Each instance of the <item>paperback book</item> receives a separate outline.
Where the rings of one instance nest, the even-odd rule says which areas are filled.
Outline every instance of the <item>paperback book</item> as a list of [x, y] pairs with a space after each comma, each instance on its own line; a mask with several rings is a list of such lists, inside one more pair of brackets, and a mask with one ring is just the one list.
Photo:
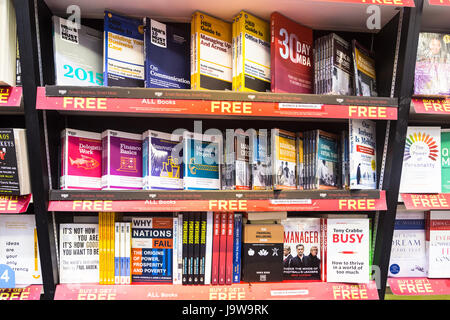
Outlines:
[[354, 71], [354, 81], [355, 95], [360, 96], [377, 96], [376, 80], [375, 63], [374, 52], [371, 51], [364, 47], [358, 42], [356, 40], [352, 40], [352, 48]]
[[224, 162], [221, 166], [222, 170], [221, 169], [222, 190], [251, 190], [251, 170], [249, 162], [250, 145], [249, 144], [252, 135], [246, 133], [242, 130], [232, 130], [227, 133], [226, 140], [224, 144]]
[[3, 48], [0, 52], [0, 86], [16, 86], [16, 53], [17, 31], [16, 15], [13, 0], [4, 0], [0, 2], [0, 30], [2, 30], [2, 35], [0, 38], [0, 48]]
[[426, 213], [426, 248], [428, 264], [428, 278], [450, 278], [450, 211], [430, 211]]
[[271, 148], [270, 141], [270, 134], [266, 129], [262, 129], [257, 131], [251, 138], [250, 143], [250, 154], [251, 176], [251, 185], [253, 190], [269, 190], [273, 189], [271, 160], [270, 152]]
[[297, 152], [296, 153], [297, 157], [296, 159], [297, 189], [301, 190], [304, 189], [304, 139], [303, 132], [299, 132], [297, 133], [296, 142], [296, 148]]
[[296, 137], [295, 133], [278, 129], [271, 129], [272, 149], [272, 159], [274, 179], [274, 189], [296, 189]]
[[314, 174], [313, 189], [338, 189], [338, 144], [339, 140], [337, 135], [320, 130], [315, 133], [316, 139], [317, 150], [314, 155]]
[[441, 150], [440, 148], [441, 156], [441, 193], [450, 193], [450, 136], [450, 129], [441, 129]]

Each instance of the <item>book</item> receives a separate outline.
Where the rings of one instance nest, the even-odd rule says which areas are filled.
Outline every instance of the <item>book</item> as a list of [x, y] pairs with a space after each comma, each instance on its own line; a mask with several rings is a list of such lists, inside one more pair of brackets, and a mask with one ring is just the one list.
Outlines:
[[370, 242], [369, 235], [370, 231], [369, 224], [369, 219], [343, 219], [338, 218], [334, 219], [325, 219], [325, 226], [326, 248], [326, 282], [353, 283], [368, 283], [370, 279], [369, 268]]
[[102, 134], [102, 189], [142, 189], [142, 140], [141, 134], [136, 134], [113, 130], [104, 130]]
[[171, 262], [173, 253], [173, 218], [169, 217], [132, 217], [131, 240], [131, 259], [133, 263], [131, 282], [172, 282], [173, 278], [173, 267]]
[[221, 176], [222, 190], [251, 190], [251, 168], [249, 162], [250, 145], [249, 147], [251, 136], [240, 129], [227, 131], [224, 146], [224, 162], [221, 166]]
[[206, 259], [210, 259], [212, 257], [210, 256], [206, 256], [206, 252], [207, 232], [207, 214], [206, 212], [202, 212], [200, 213], [199, 222], [200, 226], [199, 227], [200, 236], [199, 253], [199, 284], [205, 284], [206, 268]]
[[362, 119], [349, 119], [349, 161], [350, 183], [350, 189], [377, 189], [377, 175], [376, 152], [376, 124], [374, 121]]
[[298, 132], [296, 135], [296, 178], [297, 176], [296, 183], [297, 189], [302, 190], [304, 189], [304, 147], [303, 132]]
[[225, 284], [230, 285], [233, 283], [233, 272], [234, 248], [234, 222], [235, 218], [233, 212], [228, 212], [227, 215], [226, 246], [226, 256], [225, 261], [226, 259], [225, 278]]
[[213, 212], [213, 228], [212, 251], [212, 262], [211, 281], [211, 285], [215, 285], [219, 284], [219, 265], [220, 243], [221, 221], [221, 213], [217, 212]]
[[184, 285], [188, 284], [188, 256], [189, 228], [189, 214], [185, 213], [184, 213], [182, 217], [183, 219], [182, 223], [183, 225], [182, 256], [182, 284]]
[[125, 16], [105, 10], [104, 15], [104, 41], [103, 62], [104, 86], [135, 87], [144, 87], [145, 72], [144, 61], [144, 29], [142, 20]]
[[450, 95], [450, 42], [449, 40], [450, 34], [440, 33], [421, 32], [419, 35], [416, 62], [415, 66], [414, 89], [414, 94], [421, 95]]
[[31, 192], [30, 172], [27, 149], [26, 129], [12, 128], [0, 128], [0, 195], [21, 195], [30, 194]]
[[182, 284], [182, 275], [183, 243], [183, 213], [174, 212], [174, 216], [173, 229], [174, 234], [173, 241], [173, 284]]
[[204, 284], [207, 285], [211, 284], [212, 278], [212, 271], [213, 249], [213, 234], [214, 230], [213, 219], [214, 213], [210, 211], [206, 212], [206, 237], [205, 260], [205, 280]]
[[428, 267], [426, 257], [425, 232], [425, 219], [424, 212], [416, 211], [409, 211], [397, 209], [394, 228], [390, 259], [388, 273], [388, 277], [426, 277]]
[[115, 222], [114, 225], [114, 279], [114, 283], [116, 284], [120, 284], [122, 283], [121, 272], [123, 272], [121, 269], [121, 260], [120, 262], [122, 252], [121, 251], [121, 243], [125, 241], [122, 239], [121, 224], [121, 222]]
[[63, 284], [68, 283], [99, 283], [99, 226], [96, 224], [85, 224], [61, 223], [59, 229], [59, 233], [60, 237], [59, 242], [59, 282]]
[[219, 170], [220, 163], [222, 162], [222, 137], [218, 135], [204, 135], [196, 133], [184, 132], [183, 137], [183, 151], [184, 189], [189, 190], [220, 190], [221, 184], [221, 178]]
[[418, 127], [408, 126], [407, 130], [404, 154], [402, 168], [399, 193], [437, 193], [441, 192], [441, 137], [441, 127]]
[[192, 13], [191, 28], [191, 56], [191, 89], [218, 90], [232, 90], [232, 28], [231, 23], [224, 21], [199, 11]]
[[296, 137], [295, 133], [279, 129], [272, 129], [271, 132], [272, 158], [271, 162], [273, 166], [274, 184], [274, 189], [296, 189]]
[[194, 235], [193, 248], [193, 284], [197, 285], [198, 283], [199, 285], [200, 271], [200, 235], [201, 237], [200, 230], [200, 212], [195, 212], [191, 214], [193, 214], [194, 221], [193, 228], [194, 226], [194, 230], [193, 237]]
[[316, 130], [316, 140], [317, 150], [314, 155], [314, 178], [313, 185], [314, 189], [338, 189], [338, 162], [339, 158], [338, 151], [338, 147], [339, 139], [337, 135], [321, 130]]
[[313, 30], [299, 24], [277, 12], [273, 12], [270, 19], [271, 23], [271, 92], [300, 93], [313, 93]]
[[0, 55], [0, 86], [16, 86], [16, 55], [17, 33], [16, 15], [13, 0], [4, 0], [0, 2], [0, 30], [2, 30], [2, 36], [0, 40], [0, 48], [2, 48]]
[[425, 219], [426, 227], [426, 248], [428, 264], [428, 278], [450, 278], [450, 211], [428, 211]]
[[115, 212], [99, 212], [99, 254], [99, 284], [115, 284], [115, 217]]
[[219, 256], [218, 279], [218, 284], [221, 285], [225, 285], [226, 283], [226, 265], [227, 261], [226, 257], [227, 253], [227, 235], [228, 219], [227, 214], [226, 212], [222, 212], [221, 214], [220, 212], [220, 239]]
[[283, 265], [283, 279], [288, 280], [321, 280], [322, 258], [321, 228], [322, 218], [288, 218], [281, 221], [284, 229]]
[[[132, 241], [132, 225], [130, 222], [126, 222], [125, 224], [124, 222], [125, 228], [125, 245], [124, 243], [125, 251], [125, 256], [124, 260], [125, 264], [124, 280], [125, 284], [130, 284], [132, 276], [131, 275], [132, 255], [131, 250], [132, 244], [131, 239]], [[134, 264], [134, 259], [133, 262]]]
[[56, 16], [52, 16], [53, 28], [53, 48], [55, 72], [55, 85], [61, 85], [84, 86], [103, 86], [103, 32]]
[[234, 220], [233, 251], [233, 262], [232, 277], [233, 275], [232, 282], [235, 283], [239, 283], [241, 278], [241, 257], [242, 235], [242, 217], [243, 219], [242, 213], [234, 213]]
[[270, 137], [266, 129], [262, 129], [257, 131], [251, 138], [250, 143], [250, 158], [249, 160], [251, 168], [251, 185], [253, 190], [269, 190], [273, 189], [272, 176], [271, 158], [270, 153], [271, 148], [270, 143]]
[[188, 226], [188, 236], [187, 257], [187, 269], [188, 267], [187, 276], [187, 283], [189, 284], [193, 284], [194, 282], [194, 228], [195, 218], [193, 214], [194, 213], [189, 213]]
[[144, 20], [144, 43], [145, 59], [144, 63], [145, 67], [145, 87], [150, 88], [190, 89], [190, 62], [189, 58], [190, 50], [190, 25], [185, 23], [164, 23], [146, 17]]
[[441, 146], [440, 150], [441, 156], [441, 193], [450, 193], [450, 153], [449, 155], [450, 147], [450, 129], [441, 129]]
[[233, 56], [233, 63], [236, 63], [235, 69], [236, 85], [235, 91], [265, 92], [269, 92], [271, 89], [270, 83], [271, 79], [270, 65], [271, 61], [270, 56], [270, 26], [268, 22], [245, 11], [241, 11], [233, 20], [234, 35], [233, 38], [238, 38], [236, 52], [236, 56]]
[[257, 221], [259, 224], [259, 221], [264, 220], [282, 220], [287, 219], [287, 211], [264, 211], [260, 212], [254, 211], [250, 211], [252, 212], [248, 212], [244, 213], [244, 215], [248, 221]]
[[[14, 276], [15, 286], [20, 285], [43, 284], [40, 259], [38, 239], [34, 215], [12, 215], [0, 214], [0, 264], [5, 265], [11, 268], [14, 275], [1, 273], [1, 276], [8, 277]], [[4, 277], [2, 281], [9, 282]]]
[[340, 179], [341, 177], [340, 184], [342, 189], [348, 190], [350, 186], [350, 171], [349, 165], [350, 167], [349, 160], [349, 135], [347, 130], [343, 130], [342, 132], [341, 130], [340, 141], [340, 161], [341, 165], [340, 172]]
[[377, 96], [376, 78], [374, 53], [361, 45], [358, 41], [352, 39], [353, 71], [354, 69], [354, 92], [356, 96]]
[[71, 129], [64, 129], [61, 134], [61, 150], [62, 154], [61, 159], [62, 163], [61, 168], [61, 174], [60, 181], [61, 189], [76, 189], [101, 190], [102, 170], [102, 141], [100, 133]]

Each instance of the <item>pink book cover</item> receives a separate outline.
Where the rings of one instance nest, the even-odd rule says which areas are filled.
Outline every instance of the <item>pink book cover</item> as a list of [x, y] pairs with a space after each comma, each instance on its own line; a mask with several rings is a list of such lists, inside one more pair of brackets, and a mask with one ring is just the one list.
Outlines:
[[313, 30], [299, 24], [277, 12], [271, 13], [271, 88], [272, 92], [285, 93], [313, 93]]

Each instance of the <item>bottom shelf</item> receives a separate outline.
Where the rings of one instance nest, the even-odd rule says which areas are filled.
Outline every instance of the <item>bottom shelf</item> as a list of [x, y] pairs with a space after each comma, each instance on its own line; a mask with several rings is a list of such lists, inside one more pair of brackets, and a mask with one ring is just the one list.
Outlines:
[[61, 284], [56, 287], [55, 300], [378, 300], [378, 293], [375, 282], [371, 281], [367, 284], [348, 284], [316, 282], [249, 283], [242, 283], [224, 286], [211, 285], [189, 286], [166, 284], [168, 285], [109, 285], [87, 284]]
[[393, 299], [396, 297], [413, 297], [417, 298], [422, 297], [433, 297], [433, 299], [442, 299], [443, 296], [445, 300], [446, 299], [450, 299], [450, 279], [440, 279], [418, 278], [388, 278], [388, 282], [390, 290], [393, 294], [386, 298]]

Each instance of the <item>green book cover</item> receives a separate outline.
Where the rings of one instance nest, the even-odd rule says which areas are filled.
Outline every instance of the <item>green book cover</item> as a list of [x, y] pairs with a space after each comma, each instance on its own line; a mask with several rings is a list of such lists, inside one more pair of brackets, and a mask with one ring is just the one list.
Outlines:
[[450, 129], [442, 129], [441, 132], [441, 185], [442, 183], [441, 192], [444, 193], [450, 193], [450, 158], [449, 154], [450, 146]]

